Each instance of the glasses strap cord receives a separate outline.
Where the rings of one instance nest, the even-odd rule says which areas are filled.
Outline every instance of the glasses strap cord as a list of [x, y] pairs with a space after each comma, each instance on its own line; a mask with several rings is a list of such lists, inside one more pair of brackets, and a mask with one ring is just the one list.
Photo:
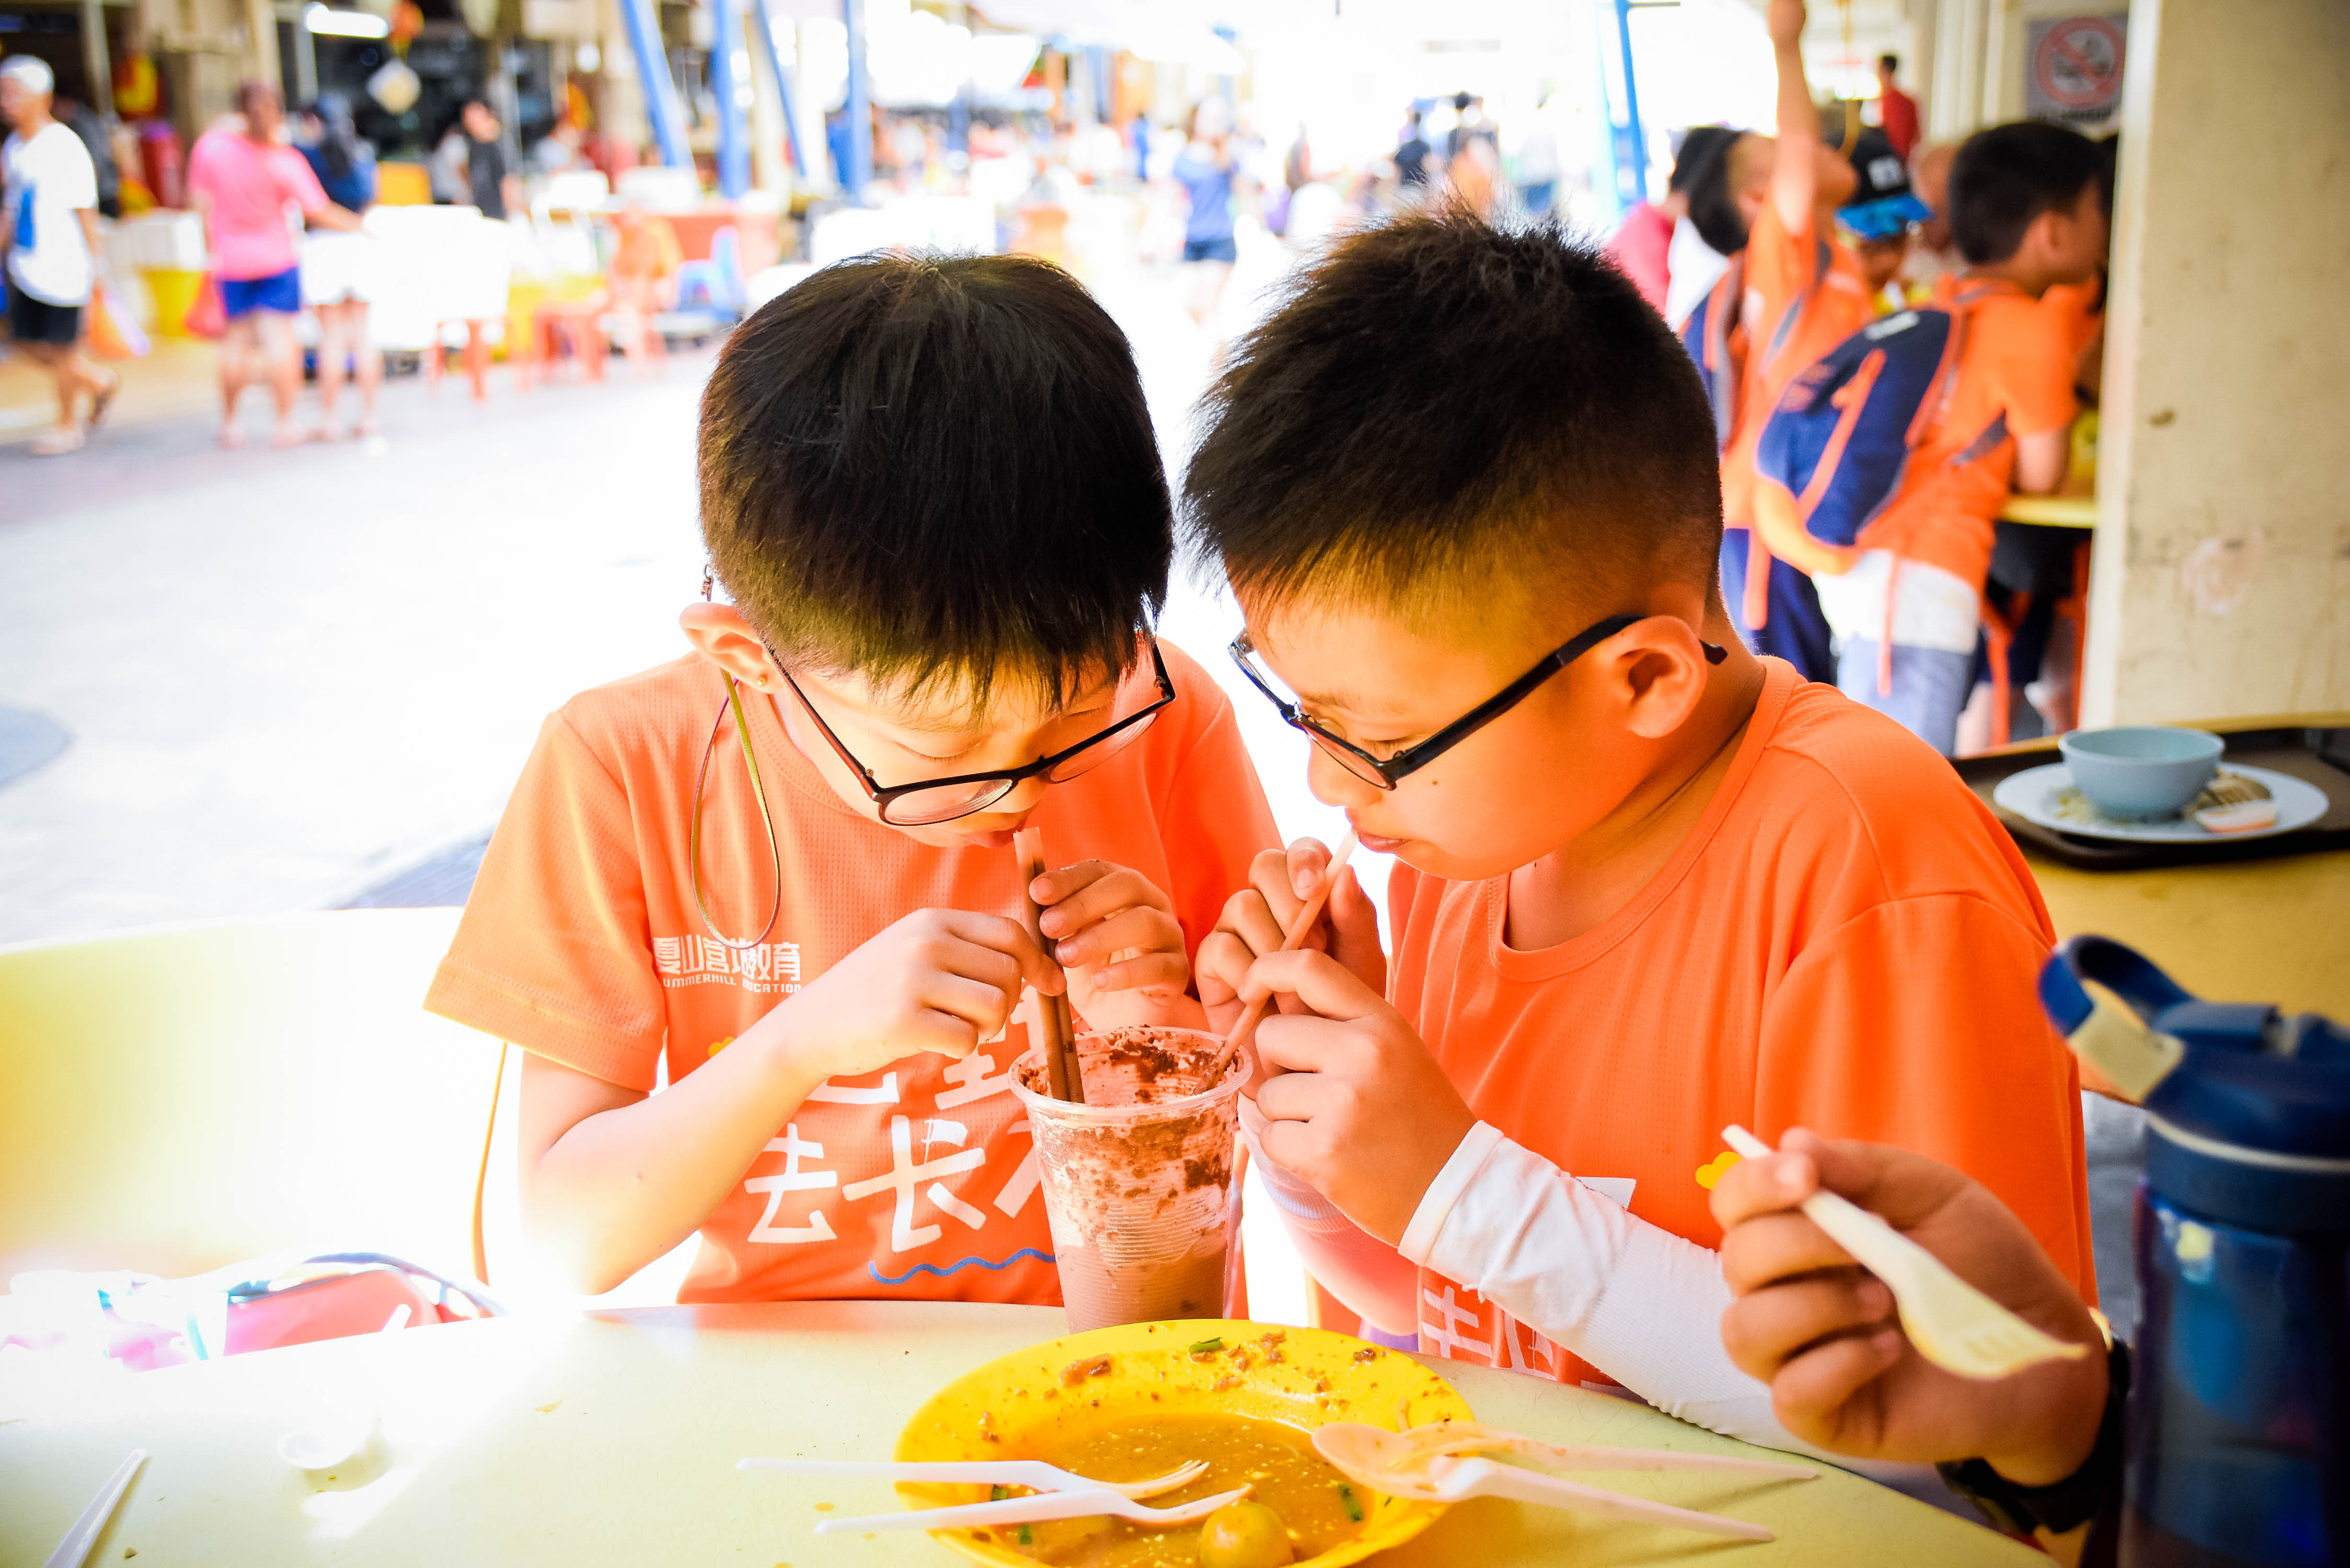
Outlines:
[[[726, 689], [726, 704], [713, 721], [699, 763], [689, 830], [689, 864], [691, 886], [698, 913], [710, 937], [730, 950], [742, 950], [760, 945], [772, 930], [780, 914], [782, 886], [779, 845], [735, 680], [730, 673], [721, 671]], [[733, 940], [720, 931], [706, 905], [701, 874], [701, 849], [702, 805], [708, 769], [717, 734], [730, 711], [765, 834], [774, 874], [774, 891], [769, 914], [757, 934], [746, 940]]]

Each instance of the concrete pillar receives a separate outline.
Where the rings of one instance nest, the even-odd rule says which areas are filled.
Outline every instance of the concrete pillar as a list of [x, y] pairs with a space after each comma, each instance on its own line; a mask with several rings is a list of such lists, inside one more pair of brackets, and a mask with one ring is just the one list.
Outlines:
[[270, 0], [244, 0], [244, 12], [249, 35], [245, 75], [276, 86], [282, 82], [280, 57], [277, 44], [275, 11]]
[[2350, 166], [2350, 119], [2315, 106], [2350, 102], [2350, 10], [2336, 0], [2263, 0], [2256, 26], [2237, 7], [2194, 0], [2136, 0], [2129, 26], [2100, 456], [2099, 501], [2082, 718], [2090, 724], [2350, 710], [2350, 334], [2338, 329], [2335, 305], [2350, 288], [2350, 205], [2342, 199], [2343, 171]]

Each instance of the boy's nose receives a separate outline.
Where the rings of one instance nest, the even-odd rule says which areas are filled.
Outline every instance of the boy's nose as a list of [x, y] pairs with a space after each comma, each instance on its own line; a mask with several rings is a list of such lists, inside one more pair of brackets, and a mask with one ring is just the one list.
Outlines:
[[1021, 781], [1008, 794], [991, 805], [986, 815], [990, 817], [1024, 817], [1040, 803], [1047, 787], [1046, 782], [1039, 776]]
[[1330, 757], [1319, 745], [1309, 745], [1308, 786], [1315, 798], [1326, 805], [1341, 807], [1367, 806], [1379, 800], [1385, 793]]

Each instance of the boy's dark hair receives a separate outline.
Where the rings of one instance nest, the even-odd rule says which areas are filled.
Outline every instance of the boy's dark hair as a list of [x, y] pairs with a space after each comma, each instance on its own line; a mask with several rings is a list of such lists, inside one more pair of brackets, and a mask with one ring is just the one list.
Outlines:
[[1668, 578], [1714, 588], [1721, 526], [1716, 440], [1708, 401], [1691, 360], [1633, 284], [1589, 247], [1549, 224], [1504, 232], [1456, 209], [1362, 230], [1336, 245], [1304, 275], [1277, 312], [1239, 343], [1202, 410], [1211, 421], [1184, 484], [1188, 538], [1243, 594], [1430, 611], [1464, 588], [1460, 574], [1498, 566], [1580, 600], [1591, 614], [1639, 607], [1645, 586]]
[[1126, 671], [1164, 594], [1172, 554], [1172, 511], [1144, 395], [1127, 338], [1097, 302], [1063, 270], [1032, 257], [875, 255], [824, 268], [760, 310], [732, 335], [702, 396], [699, 455], [702, 524], [712, 561], [738, 607], [783, 659], [912, 692], [942, 680], [979, 703], [998, 673], [1017, 672], [1062, 699], [1091, 674]]
[[1729, 127], [1721, 125], [1700, 125], [1689, 128], [1684, 133], [1668, 182], [1668, 192], [1687, 192], [1708, 159], [1717, 153], [1740, 133]]
[[1899, 57], [1892, 52], [1880, 55], [1877, 64], [1887, 73], [1897, 73], [1899, 67]]
[[2075, 130], [2047, 122], [2025, 120], [1991, 127], [1970, 135], [1955, 154], [1949, 178], [1948, 221], [1960, 253], [1971, 265], [1987, 265], [2006, 261], [2016, 254], [2031, 223], [2044, 212], [2072, 208], [2085, 189], [2105, 180], [2106, 163], [2095, 143]]
[[[1695, 128], [1690, 132], [1671, 179], [1687, 193], [1689, 220], [1707, 244], [1726, 256], [1743, 251], [1748, 242], [1748, 226], [1731, 183], [1734, 161], [1732, 152], [1743, 133], [1728, 128]], [[1700, 142], [1700, 130], [1711, 132]]]

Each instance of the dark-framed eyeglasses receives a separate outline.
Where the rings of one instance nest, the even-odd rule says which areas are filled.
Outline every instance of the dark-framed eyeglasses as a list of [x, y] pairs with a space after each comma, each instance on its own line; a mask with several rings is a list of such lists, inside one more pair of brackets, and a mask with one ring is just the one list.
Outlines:
[[982, 812], [1030, 779], [1041, 777], [1053, 784], [1066, 783], [1092, 770], [1139, 739], [1161, 711], [1175, 700], [1176, 692], [1155, 638], [1149, 646], [1159, 694], [1154, 701], [1074, 745], [1013, 770], [957, 775], [907, 784], [883, 785], [835, 733], [778, 658], [775, 665], [826, 742], [861, 784], [883, 822], [899, 826], [931, 826]]
[[[1337, 735], [1305, 711], [1278, 687], [1270, 672], [1261, 668], [1246, 630], [1234, 639], [1228, 650], [1246, 678], [1274, 707], [1285, 722], [1307, 735], [1315, 744], [1355, 776], [1385, 791], [1393, 791], [1405, 777], [1425, 766], [1513, 708], [1548, 680], [1593, 648], [1636, 623], [1641, 617], [1618, 615], [1595, 624], [1548, 654], [1532, 669], [1493, 696], [1424, 740], [1382, 758]], [[1720, 664], [1728, 657], [1725, 647], [1702, 642], [1709, 664]]]

